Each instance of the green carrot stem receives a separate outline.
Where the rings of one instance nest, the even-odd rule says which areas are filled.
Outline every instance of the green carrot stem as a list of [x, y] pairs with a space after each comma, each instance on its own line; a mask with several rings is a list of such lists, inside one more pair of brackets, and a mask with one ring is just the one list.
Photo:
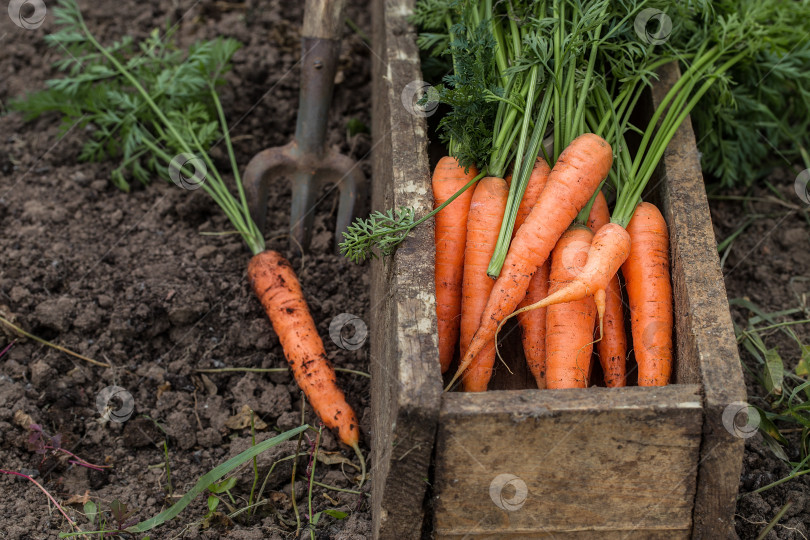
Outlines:
[[495, 278], [499, 275], [506, 257], [514, 228], [518, 208], [523, 197], [536, 159], [539, 154], [551, 111], [553, 93], [548, 84], [539, 110], [530, 141], [520, 162], [520, 168], [514, 171], [506, 207], [495, 249], [487, 270], [489, 276]]
[[[729, 59], [718, 68], [712, 69], [713, 63], [707, 63], [704, 56], [690, 68], [673, 87], [658, 106], [645, 132], [644, 140], [653, 140], [645, 154], [637, 154], [631, 170], [631, 185], [619, 194], [612, 221], [626, 227], [630, 220], [643, 191], [653, 174], [669, 143], [687, 116], [718, 78], [720, 77], [744, 57], [747, 52], [743, 51]], [[692, 90], [700, 81], [701, 71], [695, 66], [699, 65], [712, 75], [692, 95]], [[705, 54], [717, 60], [722, 53], [716, 53], [717, 45]], [[659, 128], [655, 129], [662, 110], [667, 106], [666, 115]], [[678, 87], [679, 92], [672, 92]], [[667, 107], [671, 101], [673, 106]], [[691, 94], [691, 99], [686, 100]], [[655, 131], [655, 136], [650, 135]]]

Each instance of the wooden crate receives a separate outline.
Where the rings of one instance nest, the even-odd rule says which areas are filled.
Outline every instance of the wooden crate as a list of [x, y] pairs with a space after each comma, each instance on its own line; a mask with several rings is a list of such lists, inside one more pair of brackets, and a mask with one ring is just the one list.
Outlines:
[[[671, 142], [648, 194], [660, 207], [670, 227], [675, 311], [676, 359], [672, 385], [664, 388], [557, 390], [497, 390], [479, 394], [443, 393], [438, 363], [433, 277], [433, 222], [420, 226], [392, 258], [372, 263], [371, 319], [373, 528], [375, 538], [403, 540], [418, 538], [591, 538], [596, 532], [602, 539], [725, 538], [733, 535], [733, 517], [744, 443], [723, 427], [722, 414], [727, 405], [746, 398], [692, 127], [688, 119]], [[419, 216], [432, 208], [425, 118], [411, 114], [401, 102], [404, 86], [422, 78], [414, 30], [408, 23], [414, 0], [377, 0], [373, 2], [373, 206], [376, 210], [409, 205]], [[656, 103], [678, 77], [677, 66], [667, 66], [651, 95]], [[509, 510], [508, 502], [524, 498], [521, 508]], [[497, 389], [514, 387], [513, 381], [496, 385]]]

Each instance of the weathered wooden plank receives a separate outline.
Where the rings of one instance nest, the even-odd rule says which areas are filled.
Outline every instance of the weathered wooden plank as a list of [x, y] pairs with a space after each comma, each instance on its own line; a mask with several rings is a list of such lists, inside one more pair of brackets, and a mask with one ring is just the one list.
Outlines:
[[[419, 538], [424, 514], [423, 505], [441, 395], [441, 378], [439, 373], [433, 284], [433, 223], [421, 226], [392, 258], [372, 263], [371, 313], [372, 319], [371, 351], [373, 430], [372, 477], [374, 538]], [[373, 207], [378, 210], [408, 205], [420, 215], [432, 209], [424, 118], [412, 115], [402, 104], [400, 97], [405, 84], [421, 78], [415, 35], [407, 20], [413, 0], [390, 0], [373, 2], [374, 42], [372, 59], [373, 89]]]
[[[608, 532], [641, 530], [685, 538], [692, 525], [692, 505], [701, 434], [702, 408], [699, 385], [675, 385], [659, 389], [639, 388], [534, 391], [528, 390], [489, 392], [482, 394], [447, 393], [442, 401], [437, 438], [435, 480], [435, 532], [437, 538], [468, 535], [469, 539], [489, 535], [546, 533], [561, 536], [588, 531]], [[515, 483], [501, 491], [505, 502], [499, 505], [499, 474], [516, 476]], [[526, 492], [522, 498], [515, 486], [525, 486]], [[523, 505], [509, 511], [510, 500]]]
[[[670, 228], [674, 293], [676, 301], [676, 330], [678, 351], [700, 360], [696, 363], [676, 366], [676, 380], [684, 382], [699, 382], [703, 388], [705, 413], [697, 492], [694, 508], [694, 539], [714, 539], [733, 537], [733, 519], [744, 448], [744, 439], [735, 437], [723, 426], [722, 413], [729, 404], [746, 400], [746, 393], [712, 226], [695, 138], [688, 118], [678, 131], [666, 151], [661, 169], [663, 181], [660, 186], [662, 210]], [[676, 65], [671, 64], [660, 71], [661, 81], [652, 90], [653, 103], [659, 103], [680, 74]]]

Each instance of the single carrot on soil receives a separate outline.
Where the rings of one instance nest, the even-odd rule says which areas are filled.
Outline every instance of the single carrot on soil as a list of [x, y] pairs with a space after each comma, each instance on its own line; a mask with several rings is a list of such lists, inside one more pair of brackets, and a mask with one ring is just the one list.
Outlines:
[[668, 384], [671, 375], [673, 347], [672, 342], [673, 316], [673, 302], [669, 260], [669, 238], [666, 223], [659, 210], [651, 203], [640, 203], [636, 208], [627, 228], [631, 241], [630, 255], [622, 267], [622, 273], [625, 279], [629, 303], [634, 354], [638, 365], [638, 386], [663, 386]]
[[298, 280], [289, 262], [276, 251], [266, 250], [252, 256], [248, 266], [248, 276], [253, 289], [265, 310], [279, 339], [286, 358], [296, 381], [314, 410], [327, 427], [337, 429], [341, 441], [354, 449], [361, 461], [363, 480], [365, 476], [365, 464], [359, 448], [359, 425], [355, 412], [346, 401], [345, 396], [336, 383], [335, 373], [326, 355], [324, 347], [306, 303]]
[[[480, 318], [495, 282], [487, 274], [487, 267], [492, 256], [499, 233], [499, 226], [503, 216], [508, 196], [508, 187], [505, 179], [488, 177], [479, 181], [472, 198], [467, 223], [466, 248], [464, 253], [464, 265], [462, 295], [460, 351], [464, 353], [480, 323]], [[495, 356], [494, 342], [478, 354], [462, 377], [464, 391], [485, 391], [491, 377]]]
[[[461, 317], [461, 294], [464, 258], [464, 251], [467, 232], [467, 218], [474, 190], [469, 188], [435, 216], [435, 280], [439, 354], [442, 374], [446, 371], [451, 363], [459, 335], [459, 328]], [[432, 186], [435, 208], [442, 204], [477, 175], [477, 171], [471, 167], [467, 173], [458, 164], [454, 157], [444, 156], [435, 167], [432, 179]]]
[[500, 323], [512, 313], [525, 296], [532, 276], [545, 261], [556, 243], [582, 208], [586, 205], [601, 182], [607, 175], [612, 163], [612, 149], [605, 140], [595, 134], [587, 133], [576, 138], [561, 154], [549, 175], [546, 185], [532, 210], [513, 240], [500, 275], [497, 280], [481, 319], [481, 324], [449, 385], [448, 390], [483, 348], [493, 341]]
[[[579, 300], [551, 305], [547, 309], [546, 350], [546, 384], [548, 389], [575, 388], [587, 388], [590, 376], [590, 366], [593, 347], [593, 337], [596, 312], [594, 301], [590, 296]], [[586, 226], [574, 225], [563, 234], [553, 252], [551, 257], [550, 290], [551, 294], [567, 285], [585, 265], [593, 233]]]

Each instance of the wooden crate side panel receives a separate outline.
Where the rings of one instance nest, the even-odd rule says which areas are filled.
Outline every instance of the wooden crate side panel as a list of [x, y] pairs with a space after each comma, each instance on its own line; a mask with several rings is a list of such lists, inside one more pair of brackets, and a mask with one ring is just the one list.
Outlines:
[[[424, 515], [423, 505], [441, 395], [441, 379], [439, 374], [433, 284], [433, 222], [422, 225], [392, 258], [372, 262], [371, 329], [372, 409], [374, 413], [372, 465], [372, 502], [374, 538], [418, 538]], [[402, 206], [412, 207], [419, 216], [430, 210], [430, 183], [424, 118], [411, 115], [401, 103], [401, 85], [420, 78], [419, 60], [413, 29], [406, 23], [413, 1], [374, 1], [373, 108], [373, 209], [380, 210]]]
[[[435, 530], [438, 538], [467, 534], [471, 538], [505, 533], [552, 534], [585, 530], [614, 531], [655, 530], [673, 533], [691, 530], [696, 470], [700, 445], [702, 409], [699, 385], [679, 385], [656, 389], [639, 388], [538, 391], [527, 390], [494, 392], [476, 395], [453, 393], [443, 398], [437, 438], [435, 477]], [[520, 503], [521, 484], [527, 488], [522, 507], [508, 511], [510, 501]]]
[[[676, 329], [679, 357], [687, 356], [697, 358], [697, 363], [683, 363], [677, 367], [676, 380], [686, 382], [700, 382], [704, 392], [705, 415], [694, 519], [694, 538], [725, 538], [733, 536], [733, 518], [744, 449], [744, 440], [734, 436], [723, 426], [722, 415], [728, 404], [746, 400], [746, 393], [723, 280], [694, 134], [688, 117], [668, 147], [663, 160], [661, 191], [662, 210], [670, 228], [671, 252], [676, 303]], [[652, 102], [657, 105], [679, 76], [679, 69], [673, 64], [660, 71], [661, 83], [652, 89]]]

